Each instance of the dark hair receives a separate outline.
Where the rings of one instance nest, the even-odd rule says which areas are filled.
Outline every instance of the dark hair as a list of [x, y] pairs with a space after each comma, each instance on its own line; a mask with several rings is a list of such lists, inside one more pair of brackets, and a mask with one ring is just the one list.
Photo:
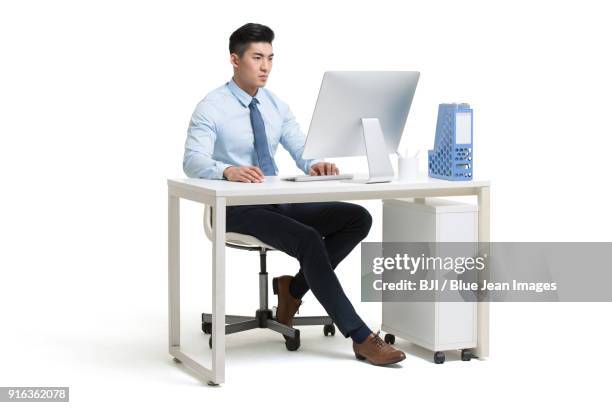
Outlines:
[[271, 43], [274, 39], [274, 32], [268, 27], [264, 25], [253, 23], [247, 23], [232, 33], [229, 39], [229, 49], [230, 53], [235, 53], [241, 58], [251, 42], [262, 42]]

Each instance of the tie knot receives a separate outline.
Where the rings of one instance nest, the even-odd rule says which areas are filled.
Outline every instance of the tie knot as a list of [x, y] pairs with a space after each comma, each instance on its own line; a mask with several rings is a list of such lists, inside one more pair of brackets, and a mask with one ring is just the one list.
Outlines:
[[258, 102], [257, 98], [253, 97], [249, 105], [250, 108], [255, 108], [258, 103]]

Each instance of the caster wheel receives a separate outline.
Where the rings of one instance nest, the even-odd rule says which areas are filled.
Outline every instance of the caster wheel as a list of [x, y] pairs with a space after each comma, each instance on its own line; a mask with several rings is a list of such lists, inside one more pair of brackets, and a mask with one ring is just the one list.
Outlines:
[[209, 348], [212, 349], [212, 334], [209, 339]]
[[180, 360], [175, 357], [173, 358], [173, 362], [174, 362], [178, 364], [182, 363], [181, 362]]
[[385, 334], [384, 339], [385, 343], [393, 345], [395, 342], [395, 336], [392, 334]]
[[300, 339], [300, 335], [299, 330], [296, 330], [296, 334], [295, 338], [287, 337], [289, 336], [284, 336], [285, 340], [285, 344], [288, 351], [294, 351], [298, 350], [301, 344]]
[[472, 357], [472, 355], [471, 351], [467, 349], [463, 349], [461, 353], [461, 360], [464, 361], [470, 361]]
[[208, 380], [207, 385], [217, 387], [215, 386], [219, 386], [219, 384], [217, 383], [211, 382], [213, 381], [209, 381]]
[[442, 352], [439, 351], [434, 353], [434, 360], [435, 364], [440, 364], [444, 363], [445, 359], [445, 354]]
[[206, 334], [211, 334], [212, 332], [212, 323], [208, 323], [204, 322], [202, 324], [202, 331]]
[[336, 331], [334, 323], [329, 325], [325, 325], [323, 328], [324, 335], [327, 336], [329, 335], [334, 336]]

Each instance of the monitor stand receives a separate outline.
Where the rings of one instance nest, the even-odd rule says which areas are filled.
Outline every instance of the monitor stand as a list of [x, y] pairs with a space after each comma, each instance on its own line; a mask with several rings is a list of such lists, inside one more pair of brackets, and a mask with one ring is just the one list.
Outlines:
[[343, 180], [344, 182], [363, 183], [377, 183], [390, 182], [394, 177], [394, 173], [387, 149], [382, 130], [378, 118], [362, 118], [362, 124], [369, 174], [369, 178], [361, 180], [357, 179]]

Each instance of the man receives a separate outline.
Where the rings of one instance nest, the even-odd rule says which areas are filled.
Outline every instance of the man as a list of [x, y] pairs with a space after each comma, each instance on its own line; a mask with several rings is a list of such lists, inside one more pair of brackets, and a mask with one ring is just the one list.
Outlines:
[[[275, 35], [270, 28], [257, 24], [246, 24], [232, 34], [229, 41], [230, 61], [233, 67], [233, 78], [227, 83], [208, 94], [197, 106], [192, 116], [187, 135], [183, 165], [185, 173], [190, 177], [227, 180], [237, 182], [260, 183], [268, 176], [277, 175], [278, 171], [273, 157], [279, 143], [289, 152], [299, 168], [310, 175], [340, 174], [335, 163], [302, 159], [305, 137], [287, 105], [265, 87], [273, 62], [272, 42]], [[405, 359], [404, 353], [383, 341], [378, 334], [373, 333], [357, 314], [344, 292], [334, 272], [335, 268], [369, 232], [372, 220], [368, 210], [358, 205], [340, 202], [233, 206], [227, 207], [226, 231], [251, 235], [299, 260], [301, 268], [295, 276], [282, 276], [273, 280], [273, 286], [278, 297], [277, 318], [279, 322], [290, 326], [305, 293], [310, 289], [345, 337], [352, 337], [355, 356], [376, 365], [394, 364]]]

